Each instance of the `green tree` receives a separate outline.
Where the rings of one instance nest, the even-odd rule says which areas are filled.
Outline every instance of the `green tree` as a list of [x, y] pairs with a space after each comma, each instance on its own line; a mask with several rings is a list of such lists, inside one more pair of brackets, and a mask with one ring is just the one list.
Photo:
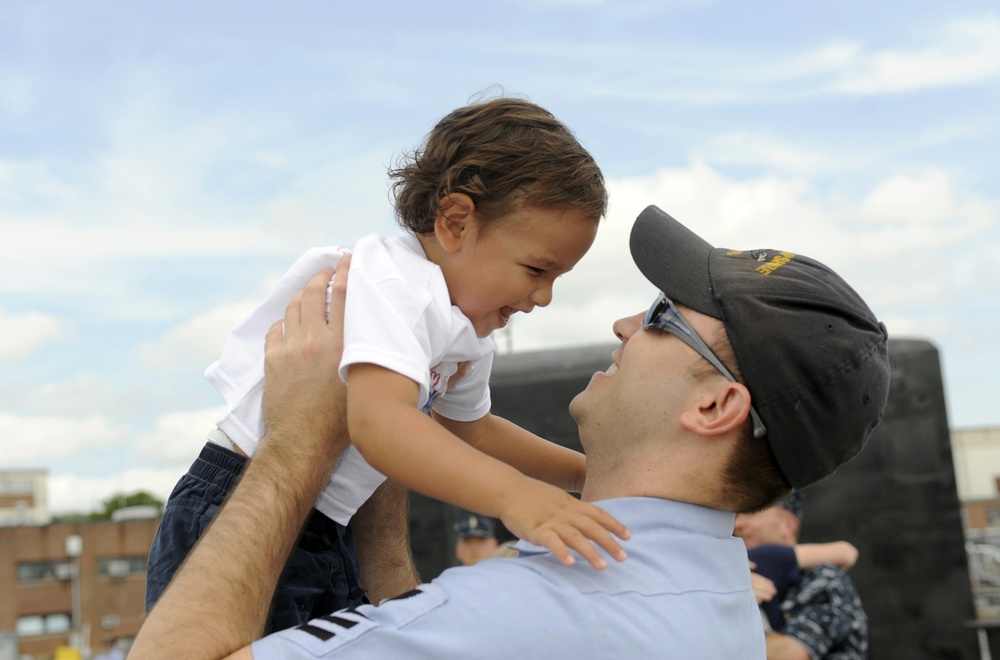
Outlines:
[[119, 509], [132, 506], [149, 505], [157, 507], [158, 512], [162, 514], [164, 502], [160, 500], [150, 493], [146, 491], [139, 491], [131, 494], [121, 493], [115, 494], [102, 502], [102, 507], [100, 511], [87, 515], [87, 520], [106, 520], [111, 519], [112, 513]]

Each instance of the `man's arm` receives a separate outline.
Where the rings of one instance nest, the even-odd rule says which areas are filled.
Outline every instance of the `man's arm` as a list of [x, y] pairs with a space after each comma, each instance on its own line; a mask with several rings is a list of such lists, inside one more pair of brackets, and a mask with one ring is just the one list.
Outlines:
[[850, 569], [857, 561], [859, 553], [854, 545], [845, 541], [835, 541], [835, 542], [812, 544], [798, 544], [794, 545], [798, 565], [803, 570], [815, 567], [822, 563], [832, 563], [844, 570]]
[[[342, 315], [348, 262], [342, 260], [335, 278], [328, 322], [326, 310], [326, 293], [331, 271], [320, 273], [287, 305], [284, 329], [276, 323], [266, 336], [264, 414], [268, 430], [238, 486], [189, 556], [142, 627], [130, 653], [131, 658], [222, 658], [261, 637], [275, 585], [308, 514], [348, 442], [345, 409], [345, 388], [337, 374], [342, 347]], [[239, 657], [250, 657], [249, 647], [239, 650]]]
[[415, 588], [421, 582], [413, 561], [409, 536], [409, 502], [407, 489], [387, 479], [358, 510], [351, 521], [360, 563], [362, 585], [372, 603], [377, 603]]

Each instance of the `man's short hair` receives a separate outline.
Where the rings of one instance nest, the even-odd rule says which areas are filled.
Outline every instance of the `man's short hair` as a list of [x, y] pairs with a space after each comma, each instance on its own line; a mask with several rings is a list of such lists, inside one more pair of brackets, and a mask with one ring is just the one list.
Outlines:
[[[728, 487], [721, 493], [720, 508], [741, 513], [752, 513], [766, 508], [776, 501], [792, 492], [792, 488], [782, 473], [766, 439], [754, 437], [752, 419], [748, 416], [740, 429], [734, 446], [723, 468], [722, 478]], [[729, 369], [740, 383], [744, 381], [724, 328], [720, 328], [719, 337], [705, 338], [713, 352]], [[706, 373], [717, 375], [717, 370], [705, 361]]]
[[[840, 276], [818, 261], [791, 252], [766, 249], [744, 251], [716, 248], [654, 205], [641, 212], [632, 229], [630, 245], [633, 259], [644, 275], [674, 301], [721, 321], [754, 407], [767, 431], [763, 439], [787, 483], [798, 490], [828, 475], [859, 452], [882, 417], [888, 395], [889, 371], [886, 330], [859, 296]], [[739, 444], [752, 445], [736, 451], [759, 449], [752, 437]]]

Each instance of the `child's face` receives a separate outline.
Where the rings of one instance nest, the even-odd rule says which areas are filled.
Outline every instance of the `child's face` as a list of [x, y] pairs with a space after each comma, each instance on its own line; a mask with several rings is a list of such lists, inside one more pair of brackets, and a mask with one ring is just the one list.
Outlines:
[[459, 307], [472, 323], [479, 337], [486, 337], [495, 330], [505, 327], [514, 312], [529, 313], [536, 306], [546, 306], [551, 302], [554, 280], [574, 267], [591, 246], [596, 236], [597, 222], [577, 210], [522, 207], [505, 217], [497, 219], [484, 234], [466, 242], [446, 275], [453, 304]]

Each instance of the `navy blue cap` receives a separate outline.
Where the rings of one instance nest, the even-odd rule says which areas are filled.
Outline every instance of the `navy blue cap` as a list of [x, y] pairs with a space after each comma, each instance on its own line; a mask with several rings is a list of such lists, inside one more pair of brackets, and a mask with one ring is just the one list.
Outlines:
[[804, 513], [805, 498], [805, 493], [801, 491], [794, 491], [793, 493], [777, 502], [776, 505], [786, 509], [798, 518], [801, 523]]
[[491, 518], [475, 515], [477, 514], [462, 514], [454, 525], [454, 530], [457, 538], [460, 539], [471, 537], [479, 537], [484, 538], [495, 537], [495, 523]]

